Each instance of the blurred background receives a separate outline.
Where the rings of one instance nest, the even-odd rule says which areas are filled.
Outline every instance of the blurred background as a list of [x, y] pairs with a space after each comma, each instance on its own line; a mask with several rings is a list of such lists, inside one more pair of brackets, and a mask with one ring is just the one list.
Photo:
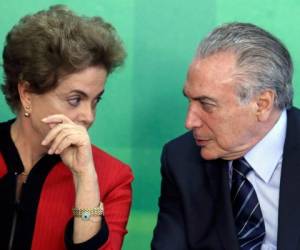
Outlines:
[[[99, 15], [114, 25], [123, 41], [128, 55], [125, 65], [109, 77], [104, 97], [98, 108], [96, 121], [90, 131], [93, 143], [131, 166], [135, 176], [133, 187], [134, 191], [134, 198], [132, 210], [128, 226], [129, 234], [126, 236], [123, 249], [128, 250], [139, 250], [150, 249], [150, 242], [156, 221], [157, 205], [160, 186], [160, 152], [164, 143], [184, 132], [184, 121], [187, 104], [182, 94], [182, 88], [185, 78], [187, 69], [200, 40], [217, 25], [225, 22], [236, 21], [250, 22], [259, 25], [277, 36], [285, 43], [292, 55], [295, 65], [294, 85], [295, 89], [295, 105], [299, 107], [300, 101], [299, 88], [297, 84], [300, 79], [300, 42], [300, 1], [294, 0], [190, 0], [90, 0], [86, 1], [72, 0], [59, 1], [49, 0], [12, 0], [8, 1], [0, 0], [0, 46], [2, 54], [3, 45], [6, 34], [21, 17], [54, 4], [65, 4], [79, 14], [90, 16]], [[0, 93], [0, 122], [14, 117], [5, 103], [2, 93]], [[1, 66], [0, 77], [0, 82], [3, 83], [3, 71]]]

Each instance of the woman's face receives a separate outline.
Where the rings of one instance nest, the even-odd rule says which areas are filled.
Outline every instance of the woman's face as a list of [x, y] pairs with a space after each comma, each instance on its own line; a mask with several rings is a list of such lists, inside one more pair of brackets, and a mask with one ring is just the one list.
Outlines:
[[90, 67], [79, 72], [68, 75], [61, 79], [55, 89], [40, 95], [28, 92], [25, 95], [31, 109], [30, 117], [25, 119], [30, 119], [31, 125], [34, 131], [38, 133], [43, 138], [49, 130], [48, 126], [41, 122], [42, 119], [50, 115], [57, 114], [62, 114], [67, 116], [74, 122], [88, 128], [91, 126], [95, 118], [96, 112], [96, 107], [104, 91], [104, 86], [107, 75], [106, 70], [102, 67]]

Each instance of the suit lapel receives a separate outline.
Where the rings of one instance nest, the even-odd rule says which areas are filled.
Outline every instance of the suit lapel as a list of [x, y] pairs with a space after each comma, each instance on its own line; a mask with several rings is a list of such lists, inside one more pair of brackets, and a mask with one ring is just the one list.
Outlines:
[[217, 215], [216, 223], [219, 236], [223, 245], [225, 250], [238, 250], [239, 247], [236, 235], [234, 221], [232, 212], [229, 183], [228, 176], [228, 162], [221, 160], [217, 160], [215, 161], [206, 161], [205, 164], [206, 170], [209, 177], [210, 183], [210, 188], [212, 192], [213, 199], [215, 200], [216, 207]]
[[297, 244], [299, 244], [300, 228], [300, 163], [300, 159], [299, 155], [300, 151], [300, 136], [299, 132], [300, 124], [300, 117], [299, 112], [295, 111], [295, 109], [291, 109], [288, 113], [287, 132], [284, 150], [281, 175], [279, 203], [278, 234], [278, 250], [284, 250], [288, 249], [290, 250], [297, 249]]

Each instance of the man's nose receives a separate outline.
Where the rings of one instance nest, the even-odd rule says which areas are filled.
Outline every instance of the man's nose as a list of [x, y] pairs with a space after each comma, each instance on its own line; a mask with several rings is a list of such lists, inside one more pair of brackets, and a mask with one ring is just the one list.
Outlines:
[[202, 121], [200, 115], [195, 109], [195, 108], [190, 105], [188, 110], [185, 123], [185, 127], [189, 130], [192, 130], [194, 128], [203, 126], [202, 125]]

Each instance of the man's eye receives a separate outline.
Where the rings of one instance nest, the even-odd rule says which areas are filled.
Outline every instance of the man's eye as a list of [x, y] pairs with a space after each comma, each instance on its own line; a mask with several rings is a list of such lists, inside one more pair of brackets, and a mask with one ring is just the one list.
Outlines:
[[76, 107], [78, 106], [81, 100], [81, 98], [79, 97], [73, 97], [71, 98], [70, 99], [69, 97], [68, 102], [71, 106]]
[[204, 110], [208, 112], [212, 112], [213, 110], [216, 106], [215, 105], [210, 103], [202, 102], [201, 104]]

